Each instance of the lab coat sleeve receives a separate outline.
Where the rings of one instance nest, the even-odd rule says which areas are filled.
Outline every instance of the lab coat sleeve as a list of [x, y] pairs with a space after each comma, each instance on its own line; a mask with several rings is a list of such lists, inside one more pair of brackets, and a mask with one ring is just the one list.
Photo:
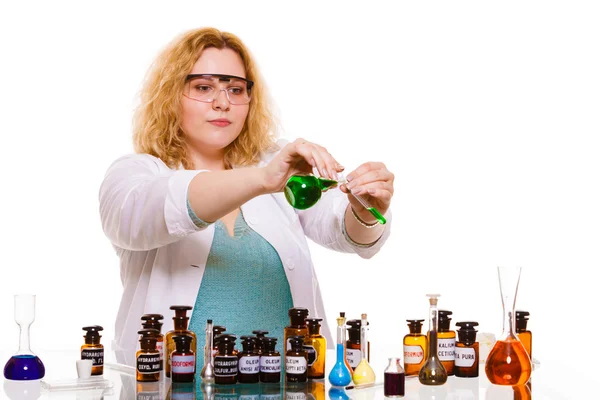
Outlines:
[[383, 234], [373, 245], [367, 247], [354, 245], [346, 237], [343, 230], [343, 220], [346, 209], [349, 203], [347, 195], [343, 193], [337, 188], [324, 192], [318, 203], [314, 206], [306, 210], [298, 211], [299, 219], [306, 235], [313, 241], [327, 248], [342, 252], [355, 253], [364, 258], [371, 258], [378, 252], [386, 241], [390, 234], [392, 218], [391, 210], [388, 210], [385, 215], [387, 222]]
[[187, 211], [187, 191], [190, 182], [201, 170], [171, 170], [158, 158], [145, 154], [133, 154], [118, 159], [109, 168], [101, 185], [99, 196], [101, 221], [104, 232], [114, 245], [123, 249], [137, 251], [144, 251], [160, 247], [176, 241], [185, 236], [202, 229], [194, 224]]

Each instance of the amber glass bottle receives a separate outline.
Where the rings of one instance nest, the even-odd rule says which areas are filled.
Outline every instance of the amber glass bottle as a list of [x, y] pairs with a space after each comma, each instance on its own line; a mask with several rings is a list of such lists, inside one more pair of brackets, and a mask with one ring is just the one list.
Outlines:
[[446, 370], [449, 377], [454, 374], [455, 351], [456, 337], [456, 332], [450, 329], [450, 325], [452, 312], [447, 310], [438, 310], [438, 333], [437, 337], [438, 345], [438, 358]]
[[231, 334], [219, 334], [218, 351], [214, 358], [214, 362], [215, 384], [235, 384], [237, 381], [239, 360], [237, 356], [234, 352], [236, 336]]
[[168, 332], [165, 337], [166, 344], [165, 365], [165, 375], [170, 378], [171, 374], [171, 363], [170, 356], [176, 348], [173, 337], [179, 335], [186, 335], [192, 337], [190, 348], [196, 357], [197, 352], [196, 345], [197, 341], [196, 334], [192, 331], [188, 329], [188, 325], [189, 317], [187, 317], [187, 311], [191, 310], [192, 306], [180, 306], [176, 305], [169, 308], [175, 311], [175, 316], [173, 317], [174, 325], [174, 329]]
[[296, 336], [307, 336], [308, 332], [307, 328], [305, 324], [305, 320], [309, 314], [308, 309], [304, 308], [291, 308], [288, 312], [290, 319], [290, 325], [284, 328], [284, 350], [288, 351], [291, 347], [289, 342], [289, 338]]
[[177, 349], [171, 354], [171, 376], [172, 382], [179, 383], [188, 383], [194, 381], [196, 364], [196, 358], [194, 352], [190, 349], [192, 338], [187, 335], [177, 335], [173, 337]]
[[516, 332], [517, 336], [522, 343], [531, 360], [533, 360], [532, 355], [532, 335], [531, 331], [527, 330], [527, 325], [529, 318], [530, 313], [526, 311], [520, 311], [515, 311], [516, 319], [515, 324]]
[[404, 363], [404, 368], [406, 376], [417, 376], [421, 368], [425, 362], [425, 354], [427, 347], [427, 336], [421, 333], [424, 319], [420, 319], [416, 320], [407, 320], [410, 333], [404, 336], [403, 341]]
[[84, 337], [85, 343], [81, 347], [81, 359], [84, 360], [89, 359], [93, 360], [92, 375], [103, 375], [104, 347], [100, 342], [101, 336], [100, 331], [104, 330], [102, 326], [95, 325], [81, 328], [87, 333]]
[[160, 378], [160, 354], [156, 347], [157, 338], [159, 332], [154, 329], [144, 329], [137, 332], [141, 335], [140, 344], [141, 349], [136, 352], [136, 380], [139, 382], [157, 382]]
[[257, 338], [254, 336], [241, 336], [242, 344], [242, 351], [238, 353], [238, 382], [243, 383], [258, 383], [260, 374], [260, 356], [256, 350], [257, 342]]
[[162, 333], [162, 327], [163, 323], [161, 321], [165, 318], [160, 314], [145, 314], [141, 317], [142, 323], [142, 329], [155, 329], [159, 331], [159, 335], [157, 337], [157, 348], [160, 354], [161, 360], [161, 372], [164, 368], [164, 355], [165, 351], [164, 346], [164, 336]]
[[[353, 371], [357, 367], [360, 362], [362, 358], [361, 351], [361, 320], [357, 319], [347, 320], [348, 339], [346, 343], [346, 358]], [[370, 341], [367, 345], [367, 361], [370, 362]]]
[[262, 343], [262, 338], [263, 338], [270, 332], [263, 330], [253, 330], [252, 333], [256, 336], [257, 340], [256, 343], [256, 347], [255, 349], [259, 355], [262, 354], [264, 347]]
[[304, 348], [307, 353], [308, 365], [308, 369], [307, 373], [308, 379], [323, 379], [325, 375], [326, 347], [326, 340], [320, 333], [321, 324], [322, 318], [307, 318], [306, 323], [308, 331], [308, 336], [305, 337]]
[[277, 338], [271, 337], [265, 337], [260, 340], [263, 344], [263, 352], [260, 358], [260, 382], [267, 383], [278, 383], [281, 379], [281, 355], [276, 349]]
[[457, 322], [456, 326], [460, 327], [458, 331], [458, 341], [456, 342], [455, 353], [455, 361], [454, 374], [458, 377], [470, 378], [479, 376], [479, 344], [476, 340], [477, 331], [475, 328], [479, 324], [476, 322]]
[[214, 359], [214, 357], [218, 351], [217, 337], [222, 334], [226, 332], [226, 328], [223, 326], [213, 325], [213, 346], [212, 355]]
[[288, 338], [288, 342], [292, 348], [286, 352], [285, 366], [286, 382], [307, 382], [307, 366], [308, 362], [307, 358], [307, 354], [303, 347], [304, 341], [304, 336], [293, 336]]

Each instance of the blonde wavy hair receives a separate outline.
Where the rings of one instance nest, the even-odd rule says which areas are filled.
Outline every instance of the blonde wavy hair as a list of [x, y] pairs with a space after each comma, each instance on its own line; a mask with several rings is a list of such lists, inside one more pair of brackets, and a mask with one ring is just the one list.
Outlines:
[[275, 149], [275, 121], [266, 92], [265, 86], [250, 52], [240, 39], [235, 35], [212, 28], [202, 28], [189, 31], [174, 40], [157, 58], [150, 68], [140, 95], [140, 103], [134, 114], [134, 148], [137, 153], [146, 153], [158, 157], [170, 167], [175, 168], [182, 164], [185, 169], [193, 169], [193, 164], [187, 156], [185, 137], [181, 121], [181, 102], [185, 80], [204, 49], [213, 47], [220, 49], [228, 48], [237, 52], [241, 57], [245, 70], [247, 79], [254, 81], [248, 115], [239, 135], [225, 150], [225, 165], [229, 168], [235, 165], [243, 166], [254, 164], [259, 161], [261, 153]]

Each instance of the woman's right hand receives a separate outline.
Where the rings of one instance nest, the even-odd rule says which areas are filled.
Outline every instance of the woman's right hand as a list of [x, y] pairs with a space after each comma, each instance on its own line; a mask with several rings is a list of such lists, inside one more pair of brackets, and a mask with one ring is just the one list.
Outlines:
[[324, 147], [310, 142], [303, 139], [298, 139], [293, 142], [289, 143], [263, 168], [264, 178], [264, 186], [267, 192], [271, 193], [276, 192], [282, 192], [290, 176], [297, 174], [304, 175], [311, 174], [314, 167], [318, 170], [321, 177], [337, 180], [337, 173], [343, 171], [344, 167], [339, 164]]

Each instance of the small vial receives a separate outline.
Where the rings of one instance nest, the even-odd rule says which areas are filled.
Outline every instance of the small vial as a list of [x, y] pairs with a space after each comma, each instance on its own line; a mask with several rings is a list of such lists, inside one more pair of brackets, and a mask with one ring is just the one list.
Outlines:
[[164, 336], [161, 332], [162, 327], [163, 323], [161, 321], [165, 318], [160, 314], [145, 314], [141, 317], [142, 323], [142, 329], [156, 329], [160, 332], [157, 338], [157, 348], [161, 356], [161, 372], [164, 368]]
[[292, 348], [289, 342], [289, 338], [296, 336], [308, 336], [308, 330], [305, 324], [305, 320], [308, 316], [309, 312], [307, 308], [291, 308], [288, 312], [290, 319], [290, 325], [284, 328], [284, 347], [286, 351]]
[[402, 366], [399, 358], [389, 358], [389, 363], [387, 367], [384, 372], [384, 397], [404, 397], [405, 393], [405, 372]]
[[458, 377], [469, 378], [478, 377], [479, 373], [479, 344], [476, 339], [477, 330], [473, 327], [478, 326], [478, 322], [457, 322], [456, 326], [461, 327], [458, 331], [458, 343], [456, 341], [454, 374]]
[[425, 352], [427, 348], [427, 337], [421, 333], [423, 319], [418, 319], [416, 320], [407, 320], [410, 333], [404, 336], [403, 342], [404, 360], [404, 368], [406, 376], [415, 376], [419, 374], [419, 372], [425, 361]]
[[156, 347], [157, 337], [159, 333], [158, 330], [152, 329], [144, 329], [137, 332], [141, 335], [140, 344], [141, 349], [136, 352], [136, 380], [139, 382], [157, 382], [160, 378], [160, 354]]
[[438, 357], [442, 364], [446, 370], [448, 377], [454, 374], [455, 351], [456, 335], [455, 331], [450, 330], [450, 325], [452, 312], [445, 310], [439, 310], [438, 324], [439, 328], [438, 333]]
[[178, 335], [173, 337], [173, 341], [175, 342], [176, 350], [171, 355], [171, 376], [172, 382], [185, 383], [193, 382], [195, 374], [195, 354], [190, 348], [192, 341], [192, 337], [187, 335]]
[[307, 382], [307, 354], [303, 347], [304, 341], [304, 336], [294, 336], [287, 339], [291, 347], [286, 353], [285, 367], [286, 379], [287, 382]]
[[262, 338], [264, 338], [270, 332], [263, 330], [253, 330], [252, 333], [256, 336], [257, 340], [256, 347], [255, 349], [258, 354], [261, 355], [264, 348], [264, 347], [262, 343]]
[[527, 325], [529, 318], [530, 313], [526, 311], [520, 311], [515, 311], [516, 319], [515, 325], [516, 331], [517, 336], [522, 343], [531, 360], [533, 360], [532, 355], [532, 335], [531, 331], [527, 330]]
[[215, 384], [236, 384], [238, 373], [238, 357], [234, 352], [236, 336], [231, 334], [222, 334], [218, 336], [218, 351], [214, 358], [214, 364]]
[[257, 338], [253, 336], [241, 336], [242, 344], [242, 352], [238, 353], [238, 382], [243, 383], [258, 383], [260, 374], [260, 356], [256, 350]]
[[[361, 351], [361, 320], [357, 319], [347, 320], [346, 326], [347, 324], [348, 339], [346, 342], [346, 358], [353, 371], [357, 367], [360, 362], [362, 358]], [[367, 361], [370, 362], [370, 341], [367, 345]], [[369, 325], [368, 321], [366, 325]]]
[[260, 359], [260, 382], [267, 383], [278, 383], [281, 379], [281, 355], [276, 349], [277, 338], [271, 337], [265, 337], [260, 341], [263, 343], [264, 349]]
[[87, 333], [84, 337], [85, 343], [81, 347], [81, 360], [89, 359], [93, 360], [92, 375], [103, 375], [104, 347], [100, 342], [101, 336], [100, 331], [104, 330], [102, 326], [95, 325], [81, 328]]

